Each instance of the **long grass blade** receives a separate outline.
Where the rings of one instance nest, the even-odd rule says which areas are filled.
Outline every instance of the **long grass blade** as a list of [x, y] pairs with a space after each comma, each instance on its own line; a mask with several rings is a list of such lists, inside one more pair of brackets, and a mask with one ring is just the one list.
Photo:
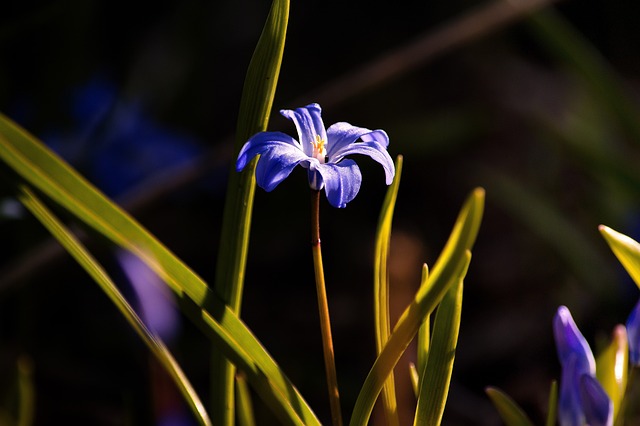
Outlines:
[[172, 378], [194, 415], [201, 425], [207, 426], [212, 424], [196, 392], [180, 367], [159, 337], [149, 330], [112, 281], [106, 272], [77, 239], [28, 188], [23, 187], [19, 198], [22, 203], [47, 229], [74, 258], [96, 282], [115, 305]]
[[[289, 0], [274, 0], [261, 35], [248, 68], [241, 100], [234, 153], [238, 152], [245, 141], [255, 133], [266, 130], [276, 88], [284, 49], [289, 11]], [[255, 176], [256, 159], [243, 172], [237, 173], [232, 165], [228, 182], [216, 270], [214, 286], [217, 292], [235, 313], [240, 314], [255, 188]], [[219, 425], [232, 425], [234, 421], [234, 386], [235, 368], [219, 350], [214, 349], [212, 355], [211, 402], [215, 423]]]
[[[389, 276], [387, 267], [390, 244], [393, 214], [398, 191], [402, 167], [402, 156], [398, 156], [395, 166], [396, 173], [392, 185], [388, 188], [380, 215], [376, 237], [374, 260], [374, 308], [375, 332], [377, 353], [379, 354], [386, 343], [391, 332], [391, 324], [389, 308]], [[399, 422], [395, 389], [394, 376], [392, 372], [388, 378], [383, 389], [382, 402], [388, 426], [398, 426]]]
[[449, 239], [437, 261], [429, 278], [429, 284], [421, 286], [411, 304], [405, 309], [382, 351], [374, 363], [362, 387], [355, 404], [350, 424], [352, 426], [367, 424], [376, 400], [388, 376], [411, 341], [415, 336], [425, 317], [432, 312], [451, 286], [458, 282], [465, 274], [471, 257], [470, 250], [476, 239], [482, 217], [484, 202], [484, 190], [478, 187], [468, 198], [459, 215]]
[[596, 377], [611, 400], [613, 404], [614, 420], [617, 418], [627, 386], [627, 382], [629, 361], [629, 348], [627, 334], [625, 326], [621, 325], [617, 325], [613, 332], [611, 341], [598, 356], [596, 360]]
[[557, 414], [558, 406], [558, 386], [557, 381], [553, 380], [550, 386], [550, 389], [548, 403], [547, 418], [544, 426], [554, 426], [556, 423]]
[[491, 387], [488, 387], [485, 391], [493, 403], [505, 424], [508, 426], [534, 426], [531, 421], [519, 405], [510, 397], [499, 389]]
[[236, 394], [237, 419], [238, 426], [256, 426], [252, 401], [250, 391], [246, 378], [243, 373], [240, 373], [236, 375], [236, 384], [235, 388]]
[[439, 425], [442, 419], [449, 390], [459, 332], [462, 306], [463, 284], [462, 279], [449, 289], [439, 306], [435, 317], [432, 341], [424, 371], [422, 375], [416, 412], [414, 419], [414, 426], [425, 425]]
[[206, 283], [129, 215], [109, 200], [69, 166], [36, 139], [6, 117], [0, 115], [0, 159], [22, 178], [87, 225], [119, 246], [132, 252], [147, 264], [167, 285], [175, 294], [185, 314], [217, 345], [224, 351], [226, 356], [247, 374], [248, 380], [284, 424], [317, 425], [318, 421], [306, 402], [266, 351], [233, 311], [229, 309], [217, 294], [208, 287]]
[[17, 365], [18, 375], [18, 390], [19, 398], [18, 419], [17, 426], [30, 426], [34, 424], [36, 395], [34, 381], [34, 369], [31, 360], [24, 356], [23, 356], [18, 359]]

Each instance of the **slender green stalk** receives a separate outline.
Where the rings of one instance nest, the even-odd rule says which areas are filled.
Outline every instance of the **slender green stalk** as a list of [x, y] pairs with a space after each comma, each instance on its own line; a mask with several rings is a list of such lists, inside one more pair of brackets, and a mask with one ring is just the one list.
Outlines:
[[[257, 132], [266, 130], [276, 88], [283, 54], [289, 11], [289, 0], [273, 0], [268, 17], [250, 63], [245, 80], [238, 119], [236, 142], [234, 152], [237, 153], [249, 137]], [[216, 270], [215, 289], [235, 314], [240, 314], [248, 249], [255, 185], [254, 177], [256, 165], [256, 159], [241, 173], [237, 173], [233, 166], [229, 177]], [[211, 362], [211, 404], [214, 423], [223, 426], [232, 426], [235, 422], [235, 408], [234, 391], [235, 367], [218, 348], [213, 347]]]
[[335, 361], [328, 304], [327, 299], [324, 276], [321, 249], [319, 218], [320, 190], [312, 190], [312, 195], [311, 199], [312, 207], [312, 247], [316, 286], [322, 338], [324, 358], [327, 381], [332, 418], [332, 424], [335, 426], [342, 426], [342, 419]]

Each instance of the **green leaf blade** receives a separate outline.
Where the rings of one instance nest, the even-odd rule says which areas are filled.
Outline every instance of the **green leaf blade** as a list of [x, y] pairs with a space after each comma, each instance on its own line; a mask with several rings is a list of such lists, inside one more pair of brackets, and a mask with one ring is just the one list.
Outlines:
[[[380, 216], [377, 229], [374, 259], [374, 310], [375, 332], [377, 353], [379, 354], [386, 343], [391, 332], [389, 305], [389, 279], [387, 267], [391, 235], [393, 215], [401, 176], [403, 157], [398, 155], [395, 166], [396, 173], [393, 181], [386, 194]], [[383, 407], [387, 421], [390, 426], [399, 426], [394, 376], [391, 372], [383, 389]]]
[[491, 387], [487, 387], [485, 391], [498, 411], [502, 419], [507, 426], [534, 426], [531, 421], [519, 405], [510, 397], [499, 389]]
[[615, 255], [636, 284], [640, 289], [640, 244], [631, 238], [604, 225], [600, 225], [599, 230]]
[[[289, 0], [274, 0], [262, 32], [248, 68], [240, 104], [234, 153], [237, 154], [249, 137], [258, 132], [266, 130], [277, 85], [284, 49], [289, 13]], [[238, 315], [240, 312], [248, 249], [255, 188], [255, 171], [257, 160], [253, 160], [241, 173], [236, 172], [235, 165], [231, 166], [223, 214], [222, 230], [219, 246], [214, 288], [223, 299]], [[221, 425], [232, 425], [234, 421], [234, 385], [235, 369], [226, 359], [220, 351], [214, 349], [212, 354], [211, 399], [215, 423]]]
[[452, 373], [459, 332], [462, 306], [463, 283], [461, 278], [458, 283], [451, 287], [439, 305], [434, 323], [432, 342], [425, 367], [423, 372], [414, 422], [414, 426], [423, 425], [440, 425], [445, 407]]

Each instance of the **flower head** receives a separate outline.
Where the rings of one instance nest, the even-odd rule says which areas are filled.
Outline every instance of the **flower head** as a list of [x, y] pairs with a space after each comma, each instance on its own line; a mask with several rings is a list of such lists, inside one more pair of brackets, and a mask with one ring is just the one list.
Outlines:
[[593, 354], [586, 340], [575, 323], [568, 308], [564, 306], [560, 306], [554, 318], [553, 327], [558, 355], [562, 368], [562, 378], [560, 387], [559, 406], [558, 414], [560, 426], [607, 425], [613, 425], [613, 407], [611, 401], [595, 377], [596, 366]]
[[307, 169], [310, 188], [317, 190], [324, 189], [330, 204], [341, 209], [356, 196], [360, 188], [362, 177], [359, 169], [354, 160], [345, 158], [349, 155], [364, 154], [381, 164], [385, 172], [387, 185], [391, 184], [395, 173], [394, 164], [387, 151], [389, 140], [387, 134], [382, 130], [372, 130], [354, 126], [345, 122], [338, 122], [325, 129], [321, 116], [321, 107], [317, 104], [312, 104], [293, 110], [280, 110], [281, 114], [294, 122], [298, 132], [298, 140], [282, 132], [261, 132], [251, 137], [241, 149], [236, 164], [237, 171], [243, 170], [250, 160], [260, 153], [261, 156], [256, 167], [256, 181], [259, 186], [269, 192], [287, 177], [298, 164]]

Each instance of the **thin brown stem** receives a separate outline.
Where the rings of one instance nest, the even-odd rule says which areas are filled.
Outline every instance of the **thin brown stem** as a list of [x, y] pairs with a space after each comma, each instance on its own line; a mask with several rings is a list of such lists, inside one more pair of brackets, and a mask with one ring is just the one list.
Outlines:
[[335, 426], [342, 426], [342, 420], [335, 362], [329, 312], [324, 277], [320, 239], [319, 218], [320, 191], [312, 190], [311, 204], [312, 216], [312, 247], [315, 275], [323, 348], [325, 366], [329, 396], [332, 418], [332, 424]]

